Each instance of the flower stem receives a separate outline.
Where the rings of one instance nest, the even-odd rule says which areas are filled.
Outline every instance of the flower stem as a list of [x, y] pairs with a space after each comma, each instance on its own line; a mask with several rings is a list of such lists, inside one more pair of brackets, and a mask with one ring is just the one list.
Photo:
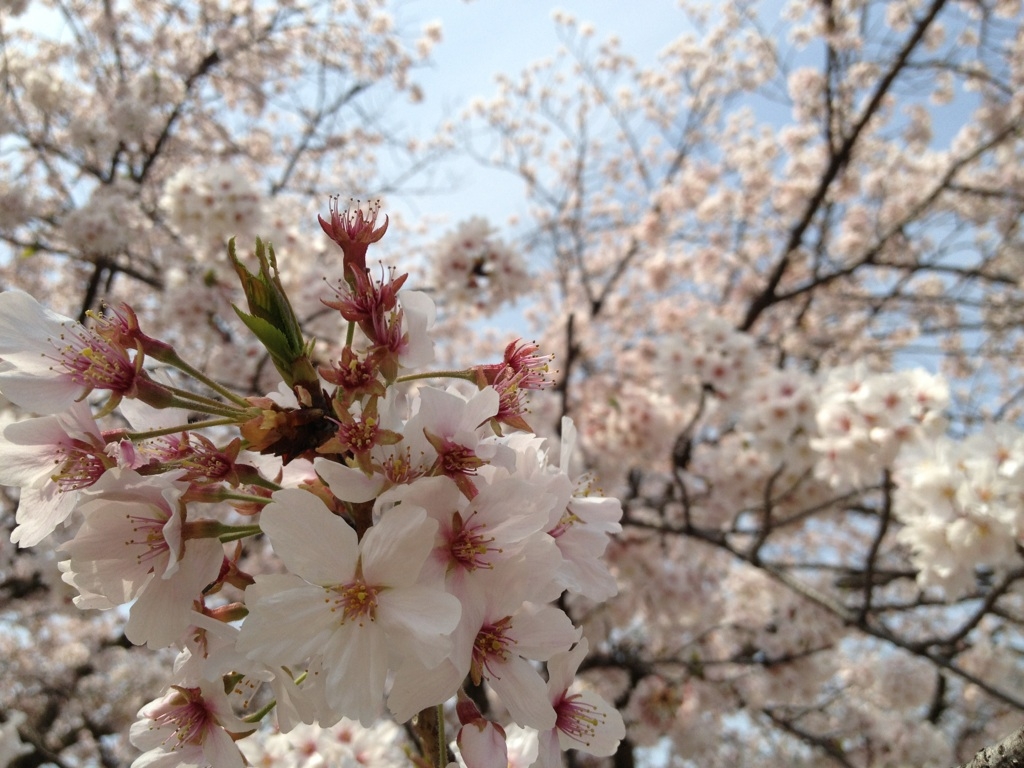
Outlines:
[[437, 735], [437, 744], [438, 752], [436, 765], [440, 768], [444, 768], [448, 765], [447, 754], [447, 747], [445, 733], [445, 726], [443, 704], [436, 705]]
[[230, 401], [242, 407], [248, 408], [251, 404], [242, 397], [223, 386], [186, 362], [172, 350], [170, 354], [162, 355], [162, 361], [177, 368], [191, 377], [207, 386]]
[[225, 526], [225, 528], [229, 528], [233, 530], [226, 530], [218, 537], [222, 544], [242, 539], [251, 536], [257, 535], [262, 532], [258, 525], [251, 525], [247, 526]]
[[265, 488], [272, 491], [281, 490], [284, 486], [263, 477], [257, 471], [252, 474], [246, 474], [244, 481], [249, 484]]
[[224, 418], [211, 419], [189, 423], [139, 432], [125, 432], [117, 435], [125, 437], [132, 441], [137, 442], [166, 435], [209, 427], [236, 424], [240, 420], [236, 417], [222, 417]]
[[[260, 721], [276, 707], [277, 699], [272, 699], [264, 706], [255, 712], [241, 718], [244, 722], [251, 723], [256, 723]], [[299, 686], [306, 678], [309, 672], [303, 672], [299, 677], [294, 680], [295, 684]]]
[[242, 718], [243, 721], [249, 723], [258, 723], [275, 708], [277, 703], [276, 699], [271, 699], [267, 704], [260, 709]]
[[182, 401], [179, 407], [205, 411], [209, 413], [227, 416], [233, 415], [240, 416], [252, 408], [252, 404], [244, 401], [244, 408], [232, 406], [196, 393], [165, 385], [164, 388]]

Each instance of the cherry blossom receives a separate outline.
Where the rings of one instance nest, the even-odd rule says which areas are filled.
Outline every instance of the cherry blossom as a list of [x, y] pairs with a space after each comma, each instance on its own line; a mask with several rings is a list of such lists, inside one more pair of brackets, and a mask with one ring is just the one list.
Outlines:
[[111, 344], [71, 319], [59, 315], [43, 307], [32, 297], [21, 291], [6, 291], [0, 294], [0, 380], [0, 391], [17, 404], [40, 413], [54, 414], [63, 410], [94, 388], [109, 390], [117, 394], [132, 392], [135, 385], [136, 371], [135, 364], [124, 349]]
[[473, 306], [487, 313], [494, 313], [503, 305], [516, 299], [531, 288], [530, 279], [521, 255], [497, 237], [495, 229], [485, 218], [474, 217], [460, 223], [455, 230], [448, 233], [438, 241], [435, 247], [437, 255], [433, 262], [433, 282], [441, 296]]
[[389, 223], [386, 214], [383, 224], [376, 226], [376, 220], [380, 210], [380, 202], [376, 201], [370, 204], [366, 214], [356, 200], [353, 205], [343, 210], [339, 210], [337, 197], [331, 200], [329, 221], [318, 217], [323, 230], [344, 252], [344, 266], [343, 271], [346, 280], [359, 281], [366, 273], [366, 253], [369, 245], [378, 241], [385, 235]]
[[[416, 581], [430, 550], [436, 523], [423, 512], [390, 512], [357, 543], [355, 531], [329, 512], [316, 497], [304, 491], [285, 489], [274, 494], [274, 501], [261, 512], [261, 524], [278, 554], [295, 575], [258, 577], [252, 591], [251, 611], [237, 644], [244, 654], [276, 664], [291, 664], [312, 658], [312, 675], [327, 706], [320, 721], [350, 717], [370, 726], [382, 713], [386, 674], [393, 661], [411, 655], [429, 666], [438, 664], [451, 647], [450, 634], [458, 622], [461, 611], [458, 600], [436, 588]], [[302, 622], [303, 640], [297, 644], [293, 622]]]
[[[3, 732], [30, 763], [179, 765], [252, 765], [537, 763], [834, 766], [968, 765], [979, 750], [1017, 754], [1024, 705], [1012, 643], [1021, 622], [1021, 235], [1021, 18], [1016, 0], [739, 3], [661, 9], [648, 52], [565, 10], [552, 14], [559, 47], [520, 73], [504, 73], [429, 139], [426, 119], [391, 123], [392, 104], [423, 99], [416, 73], [443, 35], [389, 1], [171, 4], [67, 0], [44, 30], [21, 2], [0, 3], [0, 272], [0, 377], [5, 528], [20, 547], [0, 548], [2, 710], [18, 723]], [[395, 208], [452, 152], [464, 153], [515, 180], [501, 221], [475, 200], [443, 223]], [[454, 740], [458, 695], [470, 693], [479, 707]], [[327, 202], [318, 227], [310, 212], [335, 191], [382, 207]], [[132, 731], [143, 758], [125, 736], [140, 706], [165, 690]], [[126, 649], [132, 642], [173, 648], [155, 655]], [[588, 744], [599, 755], [560, 756]]]
[[130, 737], [134, 745], [147, 751], [132, 763], [133, 768], [216, 765], [231, 768], [245, 766], [244, 758], [234, 743], [233, 735], [243, 735], [251, 730], [251, 726], [238, 719], [233, 713], [224, 694], [211, 684], [196, 688], [173, 687], [161, 698], [153, 701], [139, 711], [139, 720], [132, 728]]
[[554, 728], [540, 733], [538, 761], [533, 764], [545, 768], [557, 768], [561, 763], [561, 750], [572, 748], [598, 756], [614, 754], [619, 742], [625, 736], [625, 727], [621, 715], [597, 694], [587, 690], [569, 693], [574, 677], [588, 649], [588, 641], [584, 638], [570, 651], [553, 657], [548, 663], [548, 692], [557, 717]]
[[155, 648], [166, 646], [177, 640], [186, 626], [193, 602], [204, 588], [215, 580], [223, 560], [223, 547], [214, 539], [189, 537], [189, 522], [183, 519], [180, 497], [185, 490], [184, 484], [165, 478], [146, 478], [133, 471], [113, 468], [82, 493], [77, 507], [85, 519], [72, 540], [59, 547], [71, 557], [64, 562], [64, 579], [81, 592], [74, 600], [83, 607], [111, 608], [134, 600], [125, 632], [131, 642], [146, 643]]
[[[558, 504], [558, 497], [537, 484], [510, 478], [497, 479], [483, 486], [470, 501], [448, 477], [439, 476], [420, 479], [411, 485], [398, 487], [380, 497], [382, 505], [395, 504], [397, 510], [423, 508], [429, 518], [438, 522], [434, 547], [424, 565], [424, 578], [442, 580], [447, 591], [465, 602], [477, 598], [478, 591], [494, 588], [493, 579], [500, 573], [506, 580], [511, 575], [500, 568], [500, 563], [524, 557], [524, 553], [541, 548], [549, 562], [548, 569], [554, 573], [556, 551], [530, 539], [541, 534], [551, 513], [550, 508]], [[544, 569], [539, 556], [530, 558], [533, 568]]]
[[71, 515], [78, 499], [77, 491], [93, 484], [116, 462], [106, 454], [106, 445], [88, 407], [83, 404], [75, 404], [66, 413], [7, 424], [3, 432], [4, 439], [0, 444], [0, 482], [22, 488], [17, 516], [18, 527], [11, 534], [11, 541], [23, 547], [35, 546]]

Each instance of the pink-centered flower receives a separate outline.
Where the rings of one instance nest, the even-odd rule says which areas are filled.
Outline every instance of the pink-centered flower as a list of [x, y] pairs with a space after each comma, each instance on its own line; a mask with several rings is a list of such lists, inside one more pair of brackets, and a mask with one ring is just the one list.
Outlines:
[[538, 354], [540, 347], [534, 342], [522, 342], [520, 338], [507, 344], [501, 363], [480, 366], [476, 369], [480, 378], [488, 384], [494, 385], [502, 374], [512, 374], [521, 390], [538, 390], [551, 388], [555, 384], [551, 377], [550, 363], [554, 359], [554, 354]]
[[346, 321], [358, 323], [371, 342], [378, 342], [374, 335], [376, 319], [386, 317], [396, 308], [398, 301], [398, 293], [408, 277], [408, 273], [397, 277], [393, 268], [383, 274], [380, 280], [373, 280], [366, 271], [358, 272], [350, 283], [342, 282], [334, 289], [337, 300], [320, 300], [327, 306], [338, 310]]
[[176, 681], [183, 686], [200, 686], [203, 680], [221, 679], [229, 674], [235, 686], [227, 693], [243, 711], [251, 711], [254, 697], [264, 691], [264, 684], [269, 684], [276, 702], [275, 713], [278, 728], [285, 733], [301, 723], [314, 723], [314, 707], [308, 696], [293, 679], [296, 673], [280, 667], [269, 667], [244, 656], [237, 649], [239, 628], [228, 622], [237, 619], [239, 613], [244, 613], [244, 606], [230, 604], [214, 611], [192, 612], [192, 624], [183, 643], [184, 647], [174, 664]]
[[334, 395], [334, 399], [346, 405], [365, 395], [383, 397], [387, 394], [379, 373], [379, 361], [377, 355], [356, 353], [351, 347], [343, 347], [340, 358], [318, 368], [318, 372], [325, 381], [337, 385], [339, 389]]
[[[540, 592], [519, 585], [537, 575], [549, 583], [560, 560], [552, 541], [542, 531], [559, 498], [543, 487], [511, 477], [503, 477], [485, 485], [471, 501], [446, 477], [419, 478], [410, 485], [395, 488], [379, 497], [381, 505], [398, 504], [400, 509], [423, 508], [438, 524], [433, 548], [424, 568], [424, 577], [444, 581], [446, 590], [464, 602], [478, 599], [480, 592], [498, 588], [520, 594], [520, 599], [541, 599]], [[512, 560], [526, 560], [529, 564], [528, 574], [515, 569], [501, 569], [501, 565]]]
[[165, 475], [145, 477], [131, 470], [115, 468], [105, 473], [94, 485], [82, 491], [78, 509], [86, 518], [74, 539], [59, 547], [71, 557], [62, 564], [65, 581], [80, 589], [75, 604], [86, 608], [108, 608], [134, 601], [124, 633], [135, 644], [147, 643], [151, 648], [164, 647], [176, 641], [189, 625], [192, 607], [204, 588], [217, 579], [224, 557], [222, 544], [215, 538], [187, 538], [188, 529], [180, 499], [188, 486]]
[[271, 665], [288, 665], [310, 659], [310, 687], [321, 700], [320, 724], [350, 717], [369, 725], [380, 716], [389, 665], [410, 656], [429, 667], [439, 664], [451, 648], [450, 632], [457, 626], [462, 609], [457, 599], [436, 587], [419, 583], [420, 571], [431, 549], [437, 524], [421, 510], [401, 510], [386, 514], [358, 542], [355, 531], [342, 519], [331, 514], [317, 497], [300, 489], [279, 490], [261, 514], [260, 523], [278, 555], [293, 574], [260, 576], [246, 592], [250, 613], [242, 627], [238, 647], [245, 655]]
[[[482, 426], [498, 411], [498, 396], [495, 390], [488, 388], [478, 392], [468, 399], [454, 390], [443, 390], [426, 387], [418, 391], [416, 415], [405, 421], [392, 387], [378, 403], [380, 427], [405, 436], [397, 444], [372, 446], [369, 457], [373, 471], [369, 473], [356, 466], [349, 466], [317, 458], [314, 463], [318, 472], [339, 499], [357, 503], [374, 499], [394, 486], [409, 484], [424, 474], [447, 475], [460, 487], [469, 499], [475, 494], [474, 473], [489, 456], [494, 446], [481, 445], [482, 436], [491, 432]], [[434, 444], [440, 445], [443, 456], [439, 456]]]
[[393, 268], [375, 282], [364, 269], [351, 276], [346, 273], [346, 281], [334, 288], [337, 300], [321, 300], [325, 305], [337, 309], [345, 319], [358, 324], [369, 342], [369, 359], [373, 362], [374, 374], [379, 371], [387, 381], [395, 380], [399, 368], [415, 368], [432, 362], [434, 354], [432, 341], [429, 334], [436, 312], [434, 303], [426, 294], [416, 291], [405, 291], [398, 300], [398, 292], [409, 275], [405, 274], [396, 277]]
[[494, 421], [501, 425], [505, 425], [524, 432], [533, 432], [524, 416], [528, 411], [522, 384], [525, 374], [515, 372], [508, 366], [498, 376], [492, 386], [499, 394], [499, 408]]
[[129, 738], [132, 744], [146, 752], [132, 763], [132, 768], [180, 768], [214, 766], [218, 768], [242, 768], [247, 764], [232, 738], [252, 732], [255, 727], [238, 718], [233, 712], [219, 681], [205, 681], [198, 687], [173, 686], [163, 697], [148, 704], [138, 712], [139, 720], [131, 727]]
[[436, 308], [432, 299], [424, 293], [417, 291], [406, 291], [402, 295], [399, 305], [394, 311], [373, 317], [374, 327], [368, 336], [374, 341], [370, 349], [380, 360], [380, 370], [386, 380], [393, 381], [400, 369], [415, 369], [431, 363], [434, 358], [434, 346], [429, 332], [435, 320]]
[[517, 339], [506, 346], [502, 363], [478, 366], [475, 370], [478, 384], [482, 387], [488, 384], [499, 393], [499, 408], [494, 418], [495, 422], [526, 432], [533, 432], [525, 418], [527, 411], [524, 395], [526, 391], [550, 388], [555, 384], [550, 375], [549, 363], [553, 358], [552, 354], [541, 355], [537, 354], [539, 347], [534, 343], [522, 343]]
[[453, 636], [453, 648], [450, 657], [438, 666], [428, 669], [410, 659], [397, 670], [387, 705], [401, 722], [431, 704], [430, 697], [442, 690], [445, 698], [453, 696], [468, 674], [474, 682], [487, 681], [516, 723], [538, 729], [552, 728], [556, 720], [555, 713], [548, 699], [543, 681], [531, 661], [545, 661], [578, 641], [580, 634], [566, 614], [554, 606], [523, 604], [517, 598], [517, 589], [506, 593], [496, 588], [463, 605], [463, 618]]
[[93, 389], [110, 391], [116, 396], [132, 396], [137, 386], [140, 373], [135, 362], [123, 347], [108, 340], [72, 319], [57, 314], [42, 306], [29, 294], [19, 291], [0, 292], [0, 391], [16, 404], [41, 414], [54, 414], [62, 411]]
[[87, 405], [75, 402], [69, 410], [56, 416], [48, 416], [11, 423], [4, 427], [0, 441], [0, 483], [22, 488], [16, 517], [18, 525], [12, 533], [11, 541], [22, 547], [35, 546], [69, 517], [77, 500], [79, 490], [93, 485], [116, 462], [106, 454], [106, 445]]
[[[599, 602], [604, 601], [616, 594], [618, 588], [615, 580], [602, 559], [611, 535], [621, 531], [620, 519], [622, 514], [621, 503], [617, 499], [590, 494], [590, 477], [586, 474], [570, 478], [574, 486], [574, 492], [566, 507], [551, 517], [548, 532], [554, 539], [563, 557], [559, 578], [568, 590]], [[570, 419], [563, 417], [560, 467], [563, 474], [568, 472], [577, 437], [577, 430]]]
[[553, 720], [551, 707], [537, 695], [543, 686], [535, 670], [527, 659], [546, 660], [561, 648], [579, 638], [579, 630], [575, 629], [565, 614], [552, 606], [537, 607], [526, 605], [512, 614], [499, 617], [492, 611], [487, 612], [473, 642], [469, 675], [476, 685], [484, 679], [488, 681], [517, 723], [540, 729], [550, 726]]
[[398, 444], [402, 439], [402, 435], [397, 431], [388, 429], [382, 425], [379, 413], [379, 397], [371, 397], [368, 401], [361, 404], [353, 404], [346, 408], [336, 408], [338, 428], [336, 435], [318, 448], [318, 452], [327, 454], [334, 453], [342, 454], [349, 453], [363, 473], [370, 475], [374, 474], [373, 455], [376, 448]]
[[318, 216], [321, 227], [328, 236], [341, 247], [344, 255], [344, 273], [347, 281], [349, 274], [358, 275], [366, 272], [366, 254], [369, 245], [380, 240], [384, 236], [389, 223], [386, 214], [384, 222], [380, 227], [375, 226], [380, 210], [380, 201], [373, 201], [365, 213], [357, 200], [350, 200], [350, 206], [341, 211], [338, 204], [338, 197], [333, 197], [329, 204], [330, 219], [326, 221], [323, 217]]
[[451, 479], [468, 498], [472, 499], [477, 492], [473, 477], [490, 457], [492, 447], [481, 443], [483, 436], [489, 432], [482, 429], [497, 412], [499, 403], [498, 393], [490, 387], [480, 390], [467, 399], [454, 389], [445, 390], [426, 388], [420, 391], [419, 410], [408, 422], [404, 431], [409, 449], [414, 455], [418, 453], [431, 458], [428, 474], [442, 475]]
[[599, 695], [589, 690], [570, 692], [577, 671], [588, 650], [588, 641], [584, 638], [571, 650], [552, 657], [547, 664], [549, 676], [547, 687], [550, 701], [556, 713], [555, 727], [540, 732], [538, 760], [534, 763], [535, 768], [558, 768], [562, 767], [561, 750], [574, 749], [598, 756], [612, 756], [625, 734], [623, 717]]
[[222, 482], [236, 488], [242, 480], [253, 475], [254, 469], [238, 461], [241, 448], [241, 439], [236, 437], [225, 446], [219, 447], [201, 433], [182, 432], [153, 441], [144, 454], [157, 461], [161, 461], [168, 470], [181, 469], [185, 471], [181, 479], [202, 484]]
[[[425, 469], [421, 462], [414, 462], [404, 440], [394, 442], [378, 442], [369, 449], [370, 471], [366, 471], [354, 460], [352, 466], [318, 457], [313, 461], [316, 471], [337, 498], [347, 502], [358, 503], [366, 502], [376, 498], [385, 490], [393, 485], [410, 482], [424, 473]], [[398, 387], [389, 387], [382, 398], [376, 400], [376, 423], [380, 429], [392, 434], [403, 434], [405, 427], [404, 399], [398, 392]]]

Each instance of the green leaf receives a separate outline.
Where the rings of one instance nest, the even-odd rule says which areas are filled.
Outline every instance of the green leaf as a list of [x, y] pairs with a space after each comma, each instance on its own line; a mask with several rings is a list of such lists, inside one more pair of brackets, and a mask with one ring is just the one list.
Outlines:
[[304, 340], [300, 325], [286, 295], [280, 279], [273, 246], [257, 238], [255, 254], [261, 269], [254, 275], [237, 257], [234, 238], [228, 244], [228, 254], [246, 296], [249, 314], [234, 307], [239, 317], [269, 352], [276, 367], [289, 387], [298, 383], [308, 387], [319, 383], [309, 358], [310, 345]]
[[287, 381], [293, 360], [288, 341], [284, 334], [267, 321], [261, 318], [243, 312], [233, 305], [232, 306], [238, 316], [269, 352], [274, 363], [283, 376]]

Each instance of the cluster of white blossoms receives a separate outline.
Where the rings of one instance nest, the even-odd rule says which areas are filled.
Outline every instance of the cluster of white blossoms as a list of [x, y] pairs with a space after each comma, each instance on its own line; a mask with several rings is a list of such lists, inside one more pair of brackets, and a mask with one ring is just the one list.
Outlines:
[[[31, 218], [35, 201], [31, 191], [23, 189], [19, 184], [0, 179], [0, 231], [11, 231], [23, 224]], [[0, 118], [0, 136], [2, 136], [2, 122], [3, 118]]]
[[[502, 726], [485, 718], [461, 691], [467, 680], [492, 692], [497, 710], [525, 729], [533, 766], [556, 768], [566, 747], [612, 755], [625, 732], [621, 716], [598, 695], [573, 684], [589, 643], [556, 601], [566, 594], [602, 599], [616, 590], [602, 556], [622, 512], [618, 501], [592, 494], [588, 478], [568, 471], [576, 430], [566, 418], [557, 458], [525, 423], [525, 393], [549, 386], [548, 361], [533, 344], [510, 343], [500, 362], [437, 375], [421, 369], [433, 360], [433, 303], [422, 293], [401, 290], [407, 276], [388, 269], [376, 280], [365, 267], [366, 248], [385, 234], [373, 213], [332, 209], [322, 227], [344, 252], [344, 274], [325, 303], [349, 323], [347, 340], [317, 366], [278, 278], [275, 254], [257, 241], [257, 275], [230, 253], [249, 305], [238, 315], [266, 348], [284, 384], [266, 397], [243, 397], [186, 363], [171, 346], [143, 333], [133, 310], [124, 304], [86, 326], [54, 314], [20, 291], [0, 293], [0, 390], [13, 404], [42, 415], [13, 423], [2, 430], [0, 482], [22, 488], [13, 540], [21, 546], [39, 545], [56, 532], [61, 570], [81, 608], [127, 607], [126, 635], [132, 643], [179, 650], [169, 690], [140, 710], [130, 741], [145, 752], [133, 765], [242, 767], [247, 758], [333, 738], [307, 728], [369, 728], [386, 716], [415, 723], [419, 765], [445, 767], [455, 746], [444, 737], [444, 703], [458, 696], [460, 759], [470, 768], [507, 765], [509, 749]], [[274, 710], [276, 736], [252, 748], [240, 746]], [[450, 376], [462, 386], [428, 387], [427, 378]], [[105, 392], [107, 400], [98, 413], [87, 403]], [[179, 376], [157, 375], [155, 363]]]
[[738, 422], [743, 431], [750, 436], [751, 442], [777, 455], [794, 454], [794, 439], [814, 434], [816, 395], [816, 383], [812, 376], [799, 370], [784, 370], [772, 369], [757, 376], [743, 393], [744, 407]]
[[682, 402], [690, 403], [701, 388], [708, 388], [721, 397], [728, 397], [740, 392], [754, 372], [756, 361], [753, 337], [737, 331], [726, 319], [713, 315], [703, 315], [691, 319], [685, 329], [667, 335], [657, 349], [657, 368], [670, 394]]
[[143, 217], [137, 202], [137, 190], [132, 190], [130, 183], [97, 185], [82, 206], [71, 211], [63, 218], [61, 232], [68, 246], [90, 257], [97, 257], [122, 252], [134, 239]]
[[699, 444], [694, 451], [691, 468], [693, 473], [716, 490], [701, 503], [708, 521], [728, 527], [739, 510], [755, 509], [764, 502], [766, 487], [771, 489], [777, 513], [791, 512], [800, 506], [818, 503], [819, 486], [806, 480], [820, 456], [810, 448], [810, 441], [815, 434], [816, 382], [810, 375], [797, 370], [769, 370], [759, 372], [725, 410], [736, 426], [710, 445]]
[[325, 766], [344, 768], [359, 768], [364, 765], [379, 768], [401, 768], [410, 764], [405, 749], [405, 740], [400, 726], [391, 721], [380, 721], [368, 729], [355, 722], [344, 719], [334, 726], [323, 728], [313, 725], [300, 724], [287, 733], [273, 732], [261, 740], [245, 739], [238, 744], [250, 765], [267, 768], [318, 768]]
[[668, 396], [628, 381], [612, 392], [593, 392], [583, 403], [578, 413], [585, 442], [591, 449], [596, 471], [605, 477], [613, 477], [624, 469], [623, 456], [628, 456], [631, 463], [655, 466], [663, 463], [670, 456], [678, 425], [683, 422], [683, 412]]
[[996, 573], [1019, 566], [1018, 542], [1024, 533], [1024, 434], [1008, 424], [990, 427], [959, 442], [946, 437], [920, 443], [899, 456], [895, 476], [897, 483], [894, 510], [903, 525], [898, 538], [912, 551], [912, 561], [918, 569], [917, 581], [923, 587], [938, 587], [952, 598], [968, 593], [976, 587], [975, 568], [982, 566]]
[[1024, 433], [1009, 424], [991, 425], [959, 441], [945, 434], [944, 411], [950, 398], [944, 378], [918, 369], [888, 373], [873, 373], [860, 366], [832, 371], [826, 381], [817, 410], [818, 435], [809, 442], [819, 455], [815, 473], [841, 491], [881, 482], [889, 471], [894, 489], [893, 513], [902, 525], [896, 539], [909, 550], [919, 586], [936, 588], [951, 600], [975, 590], [979, 569], [997, 575], [1020, 565], [1019, 542], [1024, 530]]
[[228, 237], [253, 235], [261, 221], [262, 197], [252, 182], [229, 164], [223, 163], [199, 169], [191, 167], [182, 168], [166, 184], [159, 206], [165, 211], [171, 224], [183, 235], [205, 240], [217, 240], [220, 246]]
[[432, 268], [432, 281], [437, 292], [446, 298], [490, 312], [524, 295], [532, 286], [529, 274], [524, 268], [522, 256], [497, 237], [494, 229], [485, 218], [471, 217], [441, 238], [435, 246]]
[[[826, 503], [836, 495], [886, 486], [893, 491], [893, 513], [900, 526], [894, 540], [906, 548], [921, 588], [934, 588], [947, 599], [956, 599], [977, 590], [979, 576], [997, 578], [1021, 565], [1019, 546], [1024, 530], [1024, 433], [1011, 425], [991, 426], [961, 441], [946, 435], [945, 411], [951, 398], [944, 377], [918, 369], [877, 373], [863, 364], [829, 370], [818, 377], [798, 370], [770, 369], [746, 336], [728, 327], [724, 320], [699, 320], [687, 324], [686, 331], [661, 338], [653, 358], [661, 389], [672, 392], [678, 402], [701, 403], [693, 422], [692, 454], [686, 451], [687, 475], [691, 480], [692, 514], [704, 524], [728, 529], [745, 510], [759, 510], [767, 498], [775, 516]], [[665, 440], [646, 435], [641, 427], [652, 419], [634, 418], [629, 421], [641, 440], [666, 451]], [[649, 432], [678, 433], [660, 424]], [[630, 446], [630, 455], [642, 455], [642, 448]], [[686, 423], [677, 413], [675, 424]]]
[[818, 437], [810, 443], [822, 456], [817, 467], [818, 475], [839, 489], [864, 486], [877, 482], [884, 470], [890, 468], [902, 448], [941, 434], [945, 425], [942, 413], [949, 401], [948, 387], [943, 378], [920, 369], [882, 373], [871, 372], [866, 366], [859, 364], [830, 371], [821, 392], [817, 414]]
[[932, 692], [933, 670], [920, 660], [900, 651], [878, 655], [850, 654], [841, 658], [840, 675], [849, 691], [857, 694], [846, 697], [845, 716], [855, 723], [878, 754], [872, 764], [880, 766], [931, 765], [951, 765], [956, 763], [955, 755], [942, 731], [926, 717]]

